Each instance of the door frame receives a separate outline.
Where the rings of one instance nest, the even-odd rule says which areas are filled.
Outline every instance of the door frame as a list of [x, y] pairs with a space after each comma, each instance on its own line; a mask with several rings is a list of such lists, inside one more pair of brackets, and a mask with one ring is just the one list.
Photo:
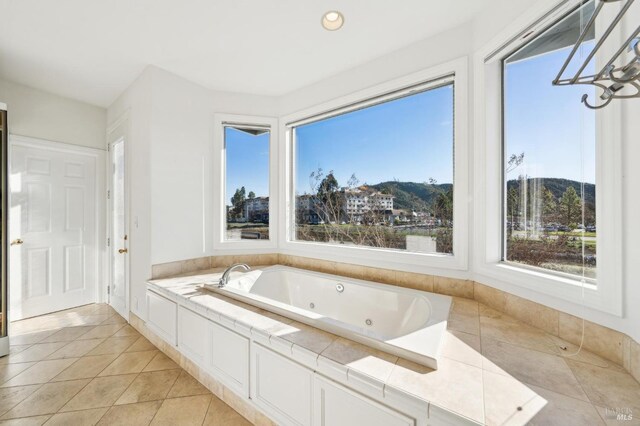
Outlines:
[[[8, 140], [8, 163], [7, 167], [8, 175], [8, 193], [7, 200], [10, 209], [12, 199], [11, 192], [11, 171], [13, 150], [15, 146], [67, 153], [78, 155], [90, 156], [95, 158], [95, 181], [94, 188], [96, 196], [95, 201], [95, 218], [96, 224], [95, 235], [98, 257], [96, 264], [96, 274], [97, 280], [94, 286], [94, 303], [103, 302], [103, 293], [107, 291], [104, 274], [105, 270], [105, 248], [106, 241], [103, 231], [106, 222], [105, 213], [105, 172], [104, 168], [106, 154], [106, 150], [43, 139], [19, 135], [10, 133]], [[9, 288], [11, 281], [11, 271], [9, 267], [7, 277]], [[8, 250], [8, 265], [10, 265], [11, 250]], [[11, 297], [9, 293], [9, 309], [10, 310]]]
[[[106, 243], [111, 239], [112, 223], [112, 203], [113, 199], [109, 195], [113, 193], [112, 180], [110, 177], [112, 162], [111, 150], [113, 145], [121, 141], [124, 143], [124, 178], [125, 198], [124, 202], [125, 216], [125, 229], [128, 240], [127, 249], [131, 249], [131, 222], [130, 199], [130, 183], [129, 138], [129, 113], [127, 110], [111, 125], [107, 128], [106, 137], [106, 143], [107, 149], [105, 159], [105, 165], [104, 172], [106, 188], [105, 197], [106, 222], [105, 245], [105, 262], [106, 266], [105, 271], [106, 284], [103, 293], [106, 303], [113, 307], [110, 303], [110, 299], [109, 288], [112, 283], [112, 275], [113, 269], [111, 253], [112, 247]], [[124, 312], [118, 312], [125, 320], [129, 321], [130, 305], [130, 256], [131, 252], [129, 251], [125, 259], [125, 288], [124, 295], [125, 303]]]

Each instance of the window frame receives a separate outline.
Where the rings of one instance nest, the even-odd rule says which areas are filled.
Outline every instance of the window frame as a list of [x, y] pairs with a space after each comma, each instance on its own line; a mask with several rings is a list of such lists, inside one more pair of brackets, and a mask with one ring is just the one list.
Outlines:
[[[568, 275], [503, 261], [504, 195], [503, 75], [502, 61], [518, 48], [527, 43], [581, 4], [582, 0], [546, 0], [533, 7], [476, 54], [474, 60], [474, 97], [475, 103], [474, 146], [474, 190], [475, 208], [474, 227], [477, 231], [474, 243], [474, 270], [478, 279], [505, 291], [537, 299], [542, 303], [564, 306], [568, 301], [618, 316], [622, 316], [622, 242], [621, 111], [620, 102], [614, 102], [596, 113], [596, 210], [598, 237], [596, 243], [597, 263], [597, 285]], [[618, 31], [610, 36], [623, 40]], [[608, 12], [615, 13], [613, 6]], [[603, 18], [607, 19], [603, 9]]]
[[[213, 247], [219, 254], [239, 252], [271, 252], [278, 247], [278, 221], [277, 216], [279, 200], [278, 193], [278, 120], [272, 117], [219, 113], [214, 115], [213, 136], [214, 163], [213, 172], [213, 186], [214, 190], [213, 205]], [[246, 240], [234, 241], [225, 239], [226, 233], [226, 160], [225, 129], [228, 125], [254, 127], [269, 127], [269, 240]]]
[[[285, 254], [308, 256], [326, 260], [392, 269], [433, 274], [452, 275], [451, 270], [468, 271], [468, 223], [469, 217], [468, 120], [467, 65], [468, 59], [464, 57], [363, 90], [282, 117], [280, 121], [280, 157], [285, 164], [280, 170], [280, 189], [282, 195], [280, 216], [280, 251]], [[423, 83], [436, 82], [434, 88], [439, 85], [437, 81], [453, 75], [454, 93], [454, 218], [453, 254], [404, 252], [398, 250], [359, 246], [342, 247], [337, 245], [313, 242], [298, 241], [292, 238], [295, 215], [295, 188], [294, 183], [295, 158], [293, 134], [291, 123], [302, 124], [310, 117], [315, 121], [338, 110], [355, 106], [362, 108], [377, 103], [386, 96]], [[461, 277], [467, 276], [463, 273], [456, 274]]]

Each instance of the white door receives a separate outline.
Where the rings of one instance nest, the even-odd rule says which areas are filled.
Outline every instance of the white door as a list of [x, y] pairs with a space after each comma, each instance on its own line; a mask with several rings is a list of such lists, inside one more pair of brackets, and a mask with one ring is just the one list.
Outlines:
[[10, 149], [10, 192], [9, 235], [11, 243], [10, 252], [10, 303], [12, 321], [94, 302], [99, 278], [99, 262], [96, 173], [98, 157], [83, 150], [54, 143], [17, 142], [13, 139]]
[[122, 316], [128, 319], [127, 293], [128, 295], [128, 247], [127, 210], [126, 206], [127, 202], [125, 179], [125, 143], [123, 138], [118, 140], [109, 146], [110, 160], [109, 188], [110, 222], [109, 248], [110, 256], [110, 283], [108, 291], [110, 305]]

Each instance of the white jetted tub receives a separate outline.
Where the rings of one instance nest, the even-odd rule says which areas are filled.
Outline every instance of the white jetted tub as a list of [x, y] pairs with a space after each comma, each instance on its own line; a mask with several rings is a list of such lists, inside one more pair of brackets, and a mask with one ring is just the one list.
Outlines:
[[436, 369], [452, 299], [447, 296], [338, 276], [277, 265], [244, 273], [236, 272], [232, 273], [227, 285], [221, 289], [214, 284], [203, 284], [204, 288], [229, 297], [276, 313], [324, 330], [415, 362]]

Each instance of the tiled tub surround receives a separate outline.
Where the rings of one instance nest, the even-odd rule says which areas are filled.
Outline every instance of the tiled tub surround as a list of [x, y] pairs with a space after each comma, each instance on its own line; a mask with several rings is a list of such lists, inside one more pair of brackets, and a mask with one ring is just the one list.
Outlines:
[[435, 369], [452, 301], [451, 297], [387, 285], [279, 265], [274, 265], [231, 276], [224, 288], [219, 288], [217, 282], [204, 284], [208, 290], [270, 311], [309, 325]]
[[[219, 270], [184, 277], [155, 280], [149, 288], [203, 316], [216, 319], [228, 329], [250, 337], [261, 349], [282, 355], [311, 370], [315, 370], [319, 378], [326, 377], [386, 406], [403, 407], [402, 412], [424, 424], [428, 415], [432, 424], [438, 424], [438, 415], [443, 422], [448, 412], [477, 423], [491, 425], [512, 424], [553, 425], [637, 424], [640, 407], [640, 385], [621, 367], [586, 350], [575, 356], [569, 356], [577, 347], [556, 336], [531, 326], [476, 301], [454, 297], [439, 370], [433, 370], [219, 295], [197, 289], [193, 283], [214, 280], [219, 276]], [[162, 343], [158, 347], [175, 359], [191, 366], [191, 372], [225, 401], [252, 421], [266, 421], [259, 410], [266, 411], [216, 379], [187, 359], [172, 344]], [[619, 423], [611, 420], [608, 409], [629, 408], [634, 412], [634, 422]], [[151, 341], [160, 340], [148, 332]], [[558, 348], [567, 345], [567, 352]]]
[[[575, 345], [579, 345], [581, 340], [582, 319], [474, 281], [383, 269], [303, 257], [271, 253], [267, 254], [214, 256], [155, 265], [151, 268], [153, 278], [169, 277], [214, 268], [227, 266], [236, 262], [242, 262], [251, 265], [271, 265], [278, 264], [327, 273], [459, 297], [473, 299], [503, 313]], [[640, 344], [625, 334], [589, 321], [585, 321], [585, 335], [583, 347], [600, 356], [621, 366], [640, 382]]]

